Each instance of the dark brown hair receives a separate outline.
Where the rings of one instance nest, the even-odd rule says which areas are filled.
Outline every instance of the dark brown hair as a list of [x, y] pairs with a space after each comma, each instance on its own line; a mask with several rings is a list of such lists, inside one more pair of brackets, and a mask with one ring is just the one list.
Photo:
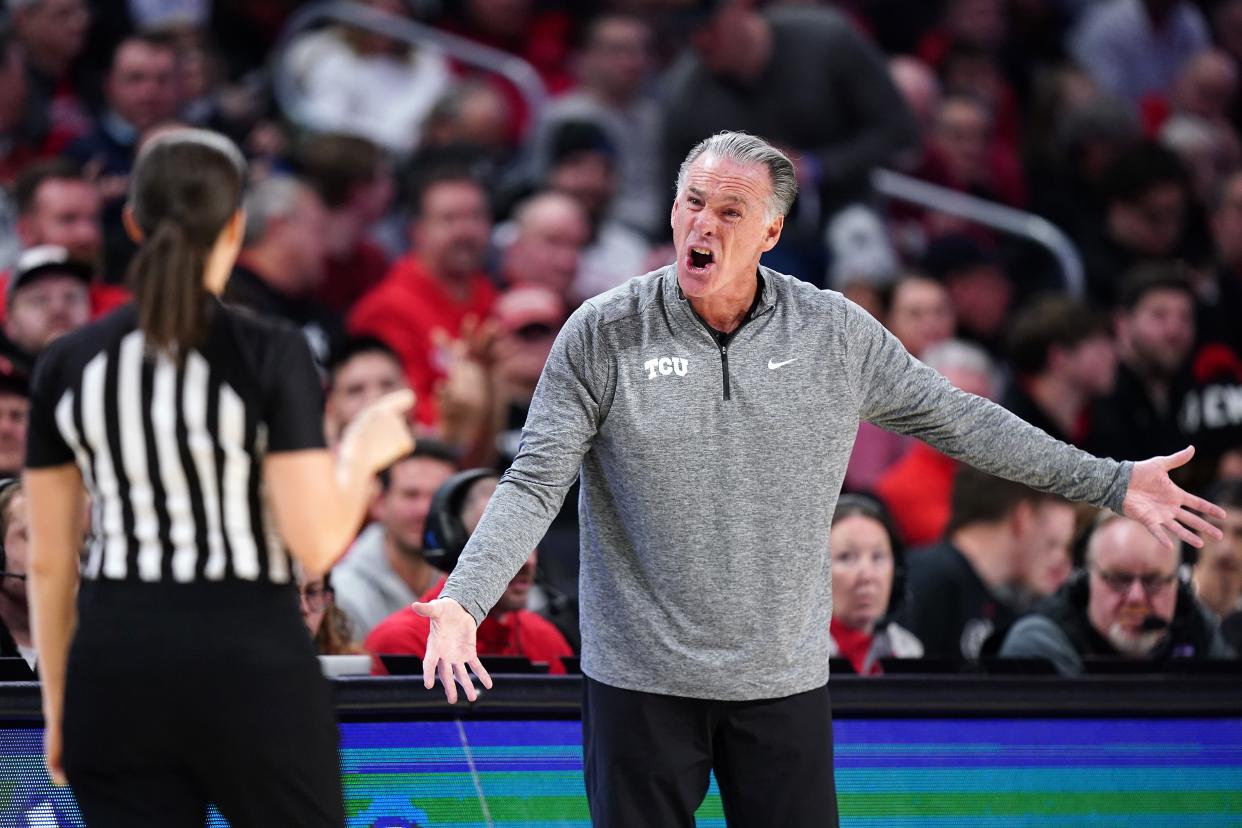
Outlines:
[[1037, 508], [1047, 503], [1069, 503], [1056, 495], [1036, 490], [1016, 482], [993, 476], [963, 463], [956, 472], [950, 500], [950, 516], [944, 532], [945, 538], [969, 525], [994, 523], [1004, 519], [1022, 503], [1026, 502]]
[[318, 655], [340, 655], [361, 654], [366, 651], [352, 643], [352, 627], [347, 615], [335, 605], [334, 591], [329, 572], [322, 576], [326, 598], [324, 617], [313, 639]]
[[384, 155], [377, 145], [365, 139], [350, 135], [330, 134], [308, 138], [297, 154], [302, 173], [329, 209], [338, 209], [346, 204], [356, 188], [372, 184], [381, 172]]
[[131, 180], [129, 206], [145, 238], [129, 269], [128, 277], [137, 301], [139, 325], [151, 348], [182, 358], [187, 350], [201, 343], [206, 334], [211, 306], [203, 280], [207, 257], [221, 232], [241, 204], [245, 177], [245, 161], [236, 146], [224, 136], [203, 130], [179, 129], [152, 140], [140, 153]]
[[1112, 336], [1108, 317], [1064, 295], [1048, 294], [1039, 298], [1014, 318], [1008, 339], [1011, 362], [1016, 372], [1023, 377], [1035, 376], [1046, 370], [1051, 349], [1055, 346], [1070, 350], [1095, 337]]
[[19, 215], [27, 215], [33, 210], [39, 189], [48, 181], [57, 180], [86, 181], [79, 164], [65, 158], [56, 157], [33, 163], [23, 169], [16, 179], [14, 186], [14, 194]]
[[1189, 268], [1183, 263], [1175, 261], [1148, 261], [1139, 264], [1122, 274], [1118, 296], [1118, 305], [1127, 312], [1132, 312], [1151, 293], [1159, 291], [1171, 291], [1183, 293], [1194, 303], [1196, 297]]

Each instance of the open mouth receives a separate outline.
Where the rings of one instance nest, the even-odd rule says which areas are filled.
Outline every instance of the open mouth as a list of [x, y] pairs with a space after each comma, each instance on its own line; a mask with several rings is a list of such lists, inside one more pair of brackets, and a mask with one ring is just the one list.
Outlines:
[[691, 270], [702, 272], [709, 270], [714, 263], [714, 255], [711, 250], [701, 247], [691, 247], [687, 259], [687, 264]]

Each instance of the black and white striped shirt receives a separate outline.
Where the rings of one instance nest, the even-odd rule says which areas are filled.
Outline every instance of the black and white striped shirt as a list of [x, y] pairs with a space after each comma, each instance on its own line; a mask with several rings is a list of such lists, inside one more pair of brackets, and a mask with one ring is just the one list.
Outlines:
[[167, 356], [149, 353], [132, 304], [51, 344], [36, 364], [27, 442], [27, 468], [40, 468], [77, 463], [92, 499], [92, 531], [83, 576], [88, 579], [137, 582], [248, 581], [290, 582], [290, 562], [270, 514], [262, 478], [262, 462], [266, 453], [323, 447], [322, 394], [317, 373], [303, 336], [295, 329], [217, 304], [205, 342], [179, 366]]

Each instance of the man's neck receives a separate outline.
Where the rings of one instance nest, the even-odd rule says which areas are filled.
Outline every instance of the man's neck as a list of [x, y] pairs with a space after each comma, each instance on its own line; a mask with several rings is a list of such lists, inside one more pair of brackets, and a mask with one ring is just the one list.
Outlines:
[[37, 72], [53, 83], [59, 82], [67, 73], [71, 65], [70, 61], [46, 54], [43, 50], [29, 49], [24, 51], [25, 58]]
[[1135, 353], [1122, 345], [1120, 359], [1125, 366], [1138, 380], [1151, 404], [1160, 412], [1167, 412], [1170, 401], [1171, 378], [1166, 376], [1161, 372], [1152, 370], [1150, 366]]
[[0, 591], [0, 620], [18, 645], [24, 647], [34, 646], [30, 628], [29, 607], [25, 600], [17, 600], [5, 592]]
[[298, 298], [293, 276], [293, 269], [285, 264], [279, 252], [269, 247], [256, 246], [244, 250], [239, 257], [238, 264], [256, 274], [263, 282], [280, 295], [292, 299]]
[[1086, 395], [1072, 383], [1055, 376], [1046, 374], [1032, 379], [1028, 387], [1029, 393], [1040, 409], [1056, 424], [1063, 434], [1072, 435], [1077, 427], [1079, 417], [1086, 404]]
[[1004, 523], [996, 524], [974, 524], [959, 529], [952, 534], [950, 541], [966, 558], [980, 579], [992, 591], [1011, 582], [1015, 574], [1011, 536]]
[[1196, 567], [1192, 574], [1192, 583], [1195, 592], [1200, 602], [1220, 618], [1224, 617], [1237, 609], [1238, 605], [1236, 595], [1226, 587], [1222, 588], [1218, 578], [1212, 577], [1204, 577], [1200, 568]]
[[19, 341], [12, 336], [11, 329], [7, 323], [0, 329], [4, 338], [10, 345], [24, 353], [32, 362], [37, 355], [37, 349], [30, 349], [27, 344]]
[[387, 560], [390, 566], [415, 595], [420, 596], [436, 585], [442, 573], [426, 562], [421, 556], [416, 557], [401, 550], [388, 532], [384, 534], [384, 547]]
[[326, 241], [329, 255], [335, 259], [344, 259], [349, 256], [357, 245], [363, 230], [363, 223], [356, 214], [347, 208], [341, 208], [333, 211], [329, 214], [326, 233]]
[[627, 90], [620, 88], [610, 88], [607, 84], [599, 83], [588, 83], [583, 85], [583, 92], [598, 103], [609, 109], [620, 110], [626, 110], [639, 98], [638, 90]]
[[713, 330], [728, 334], [735, 332], [747, 318], [755, 304], [759, 289], [759, 279], [757, 275], [752, 281], [739, 280], [745, 287], [733, 293], [700, 297], [687, 297], [693, 309]]
[[463, 304], [469, 300], [471, 293], [471, 278], [473, 274], [461, 274], [439, 267], [434, 263], [420, 257], [418, 260], [427, 276], [435, 282], [459, 304]]

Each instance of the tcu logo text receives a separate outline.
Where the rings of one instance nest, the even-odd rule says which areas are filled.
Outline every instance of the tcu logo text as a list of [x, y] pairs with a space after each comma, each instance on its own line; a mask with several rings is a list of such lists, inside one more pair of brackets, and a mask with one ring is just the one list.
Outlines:
[[657, 374], [666, 376], [672, 374], [679, 376], [685, 376], [688, 368], [688, 361], [684, 358], [671, 357], [652, 358], [645, 362], [643, 367], [648, 370], [648, 378], [655, 378]]

